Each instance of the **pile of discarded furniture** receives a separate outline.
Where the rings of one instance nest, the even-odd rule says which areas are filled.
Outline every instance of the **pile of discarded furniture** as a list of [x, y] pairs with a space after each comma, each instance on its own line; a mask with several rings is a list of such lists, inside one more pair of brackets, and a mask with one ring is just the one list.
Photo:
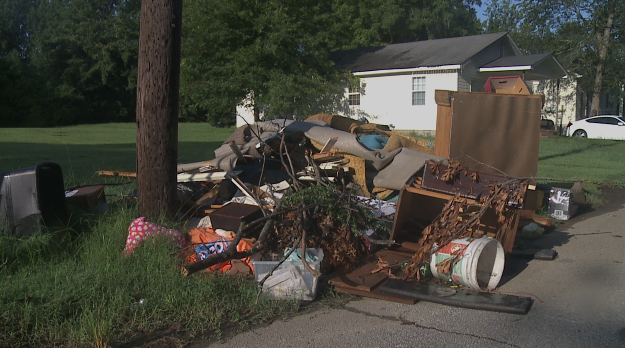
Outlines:
[[[570, 190], [538, 186], [534, 180], [537, 174], [542, 96], [444, 91], [437, 90], [435, 96], [438, 107], [435, 143], [391, 130], [387, 126], [363, 122], [336, 115], [319, 114], [302, 121], [282, 119], [260, 122], [240, 127], [215, 151], [215, 158], [204, 162], [178, 164], [178, 194], [183, 206], [182, 212], [194, 222], [187, 232], [175, 231], [140, 218], [131, 223], [124, 255], [129, 254], [150, 236], [166, 236], [180, 244], [186, 263], [183, 273], [187, 275], [206, 270], [237, 274], [253, 274], [264, 294], [276, 298], [314, 300], [320, 283], [328, 282], [336, 291], [406, 303], [424, 300], [481, 309], [527, 313], [532, 299], [492, 293], [501, 278], [506, 258], [513, 254], [517, 231], [548, 229], [552, 219], [535, 214], [547, 205], [553, 218], [566, 219], [574, 214], [576, 205]], [[101, 186], [64, 191], [54, 164], [45, 164], [24, 172], [4, 173], [1, 181], [0, 220], [6, 232], [18, 236], [25, 235], [36, 226], [36, 217], [51, 220], [48, 215], [63, 216], [59, 203], [44, 197], [58, 197], [59, 190], [68, 203], [91, 209], [107, 202]], [[101, 176], [131, 176], [135, 173], [100, 171]], [[40, 181], [44, 177], [54, 181], [55, 185]], [[553, 258], [556, 254], [547, 252], [546, 258]], [[26, 203], [22, 193], [29, 190]]]

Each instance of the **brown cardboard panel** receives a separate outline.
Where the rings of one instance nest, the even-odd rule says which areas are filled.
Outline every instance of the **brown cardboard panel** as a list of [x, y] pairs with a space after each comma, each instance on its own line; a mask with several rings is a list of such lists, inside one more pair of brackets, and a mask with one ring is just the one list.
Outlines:
[[241, 223], [249, 223], [263, 216], [262, 212], [258, 206], [255, 206], [237, 203], [230, 203], [220, 208], [209, 214], [213, 228], [218, 228], [231, 231], [238, 231]]
[[485, 90], [489, 92], [501, 94], [510, 94], [531, 95], [529, 89], [523, 80], [518, 76], [509, 76], [505, 77], [493, 77], [489, 78], [485, 86]]
[[85, 210], [89, 210], [92, 209], [101, 203], [106, 203], [106, 200], [104, 192], [103, 185], [97, 185], [91, 186], [81, 187], [71, 191], [66, 192], [66, 197], [65, 199], [67, 204], [78, 207]]
[[[452, 96], [450, 140], [448, 145], [436, 143], [441, 148], [436, 151], [437, 155], [443, 156], [459, 160], [462, 165], [471, 169], [485, 172], [518, 177], [531, 177], [537, 175], [540, 118], [543, 101], [543, 96], [537, 95], [528, 96], [480, 93], [453, 92]], [[447, 156], [445, 156], [445, 148], [449, 149]]]

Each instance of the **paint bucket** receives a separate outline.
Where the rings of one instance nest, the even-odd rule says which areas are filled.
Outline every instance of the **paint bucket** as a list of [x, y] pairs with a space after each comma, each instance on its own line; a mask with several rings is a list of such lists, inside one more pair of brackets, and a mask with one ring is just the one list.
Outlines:
[[[496, 288], [501, 278], [505, 263], [505, 259], [503, 247], [499, 241], [492, 238], [484, 237], [478, 239], [470, 238], [453, 240], [436, 251], [432, 255], [430, 263], [432, 273], [436, 278], [444, 280], [452, 281], [457, 284], [463, 285], [475, 290], [492, 290]], [[449, 273], [443, 274], [439, 274], [436, 264], [450, 258], [455, 255], [458, 255], [451, 268]]]

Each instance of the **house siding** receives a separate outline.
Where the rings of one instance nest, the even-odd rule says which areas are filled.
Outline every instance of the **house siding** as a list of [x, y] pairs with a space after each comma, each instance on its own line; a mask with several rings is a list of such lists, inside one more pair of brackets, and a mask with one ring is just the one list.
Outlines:
[[[357, 107], [352, 107], [354, 114], [367, 117], [371, 122], [390, 125], [394, 126], [396, 130], [418, 130], [435, 131], [436, 125], [437, 108], [434, 97], [435, 89], [457, 90], [458, 82], [458, 72], [445, 71], [441, 73], [435, 72], [380, 76], [361, 77], [361, 104]], [[412, 77], [426, 76], [425, 105], [412, 105]]]
[[457, 89], [458, 91], [473, 92], [484, 92], [484, 86], [488, 77], [478, 72], [480, 67], [503, 56], [514, 55], [514, 51], [507, 41], [502, 39], [495, 42], [487, 47], [476, 55], [469, 61], [464, 64], [459, 75]]
[[565, 127], [569, 122], [573, 122], [580, 118], [580, 111], [578, 107], [578, 101], [577, 84], [575, 80], [563, 79], [560, 82], [559, 101], [558, 96], [557, 80], [529, 81], [525, 82], [532, 90], [533, 94], [541, 94], [545, 96], [545, 103], [543, 108], [541, 117], [544, 119], [549, 119], [559, 126], [561, 121], [556, 118], [558, 114], [562, 119], [562, 123]]

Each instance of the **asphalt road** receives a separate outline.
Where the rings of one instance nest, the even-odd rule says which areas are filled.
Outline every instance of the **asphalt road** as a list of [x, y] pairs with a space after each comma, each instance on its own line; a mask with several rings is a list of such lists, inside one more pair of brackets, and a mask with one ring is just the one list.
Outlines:
[[535, 300], [527, 315], [507, 314], [459, 308], [424, 302], [413, 305], [405, 305], [370, 299], [352, 300], [341, 309], [321, 309], [237, 335], [223, 342], [198, 342], [192, 347], [269, 347], [273, 348], [294, 347], [532, 347], [542, 348], [549, 347], [625, 347], [625, 189], [607, 191], [606, 204], [593, 211], [582, 214], [561, 225], [535, 243], [541, 247], [555, 249], [559, 255], [554, 261], [512, 259], [508, 261], [499, 290], [505, 293], [532, 296]]

